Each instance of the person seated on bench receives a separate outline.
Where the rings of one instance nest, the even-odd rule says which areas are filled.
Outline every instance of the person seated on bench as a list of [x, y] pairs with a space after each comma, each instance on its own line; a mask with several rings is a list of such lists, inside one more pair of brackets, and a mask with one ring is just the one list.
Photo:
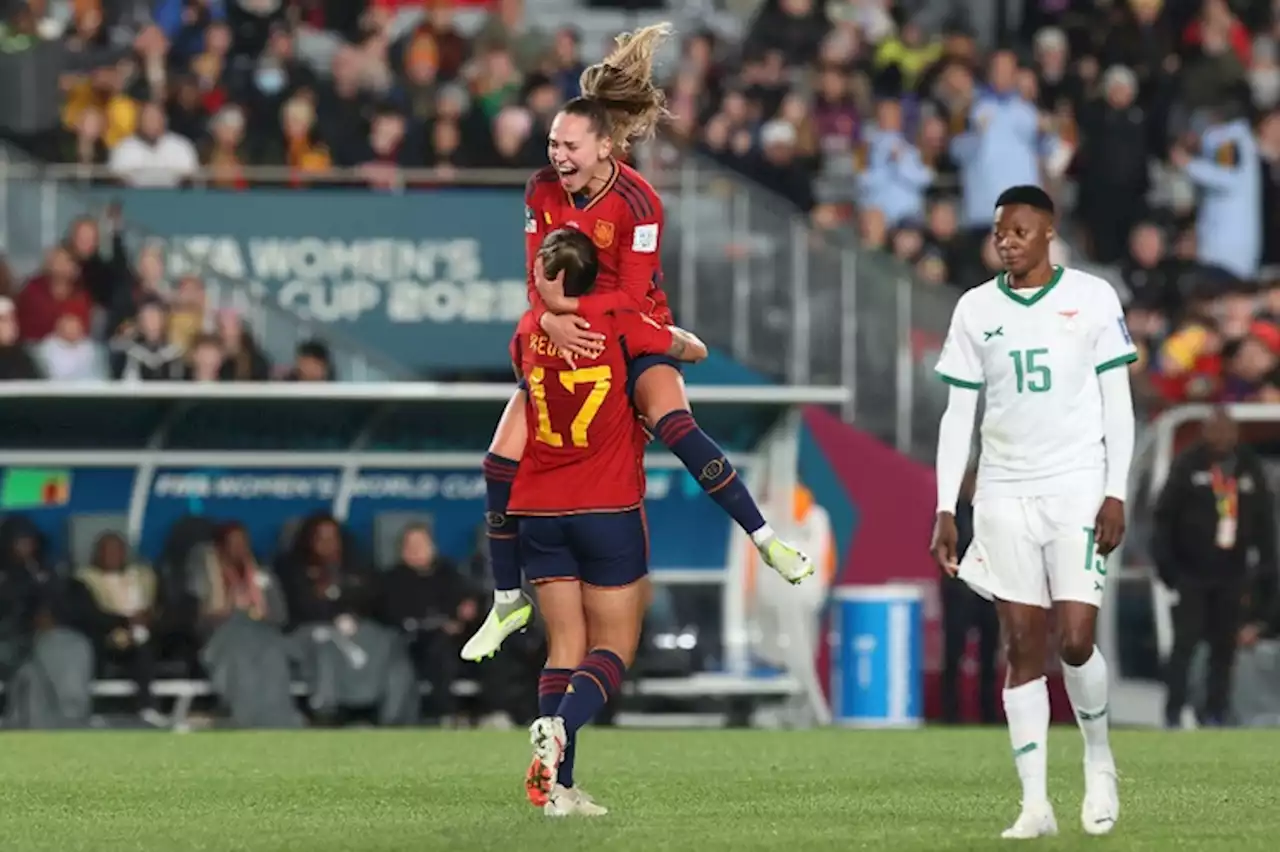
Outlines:
[[156, 640], [159, 612], [158, 578], [151, 567], [140, 562], [130, 563], [128, 546], [120, 533], [106, 532], [96, 540], [90, 562], [76, 571], [67, 595], [68, 616], [72, 624], [93, 642], [97, 652], [99, 676], [105, 675], [104, 665], [120, 666], [136, 684], [136, 708], [143, 721], [155, 727], [167, 727], [168, 721], [156, 708], [151, 689], [157, 659]]
[[43, 538], [30, 520], [20, 515], [11, 515], [0, 522], [0, 677], [6, 684], [4, 727], [12, 729], [58, 729], [87, 727], [91, 716], [94, 657], [92, 645], [83, 635], [67, 626], [62, 605], [63, 585], [45, 557]]
[[278, 567], [292, 624], [293, 656], [300, 661], [301, 678], [309, 688], [309, 704], [318, 722], [336, 725], [350, 710], [373, 710], [379, 725], [410, 725], [418, 722], [420, 697], [413, 668], [404, 640], [397, 632], [371, 619], [377, 600], [377, 577], [361, 564], [344, 544], [341, 526], [330, 516], [318, 513], [304, 520], [288, 553]]
[[188, 591], [195, 601], [196, 633], [201, 649], [200, 658], [214, 691], [230, 713], [232, 726], [245, 728], [301, 728], [305, 722], [291, 695], [290, 643], [282, 630], [288, 618], [280, 583], [272, 572], [259, 566], [244, 527], [237, 523], [226, 524], [216, 530], [214, 545], [203, 552], [204, 559], [196, 563], [190, 573]]

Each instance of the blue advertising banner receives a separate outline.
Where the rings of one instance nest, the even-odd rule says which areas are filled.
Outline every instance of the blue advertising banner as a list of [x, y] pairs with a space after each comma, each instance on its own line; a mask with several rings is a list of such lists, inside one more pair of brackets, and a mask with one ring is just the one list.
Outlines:
[[[280, 529], [288, 522], [314, 512], [332, 510], [342, 497], [343, 471], [339, 466], [308, 468], [200, 468], [164, 466], [156, 471], [149, 488], [139, 496], [144, 500], [139, 550], [147, 560], [158, 559], [171, 526], [181, 517], [195, 514], [218, 520], [238, 520], [247, 527], [259, 558], [272, 559], [280, 549]], [[373, 546], [375, 518], [384, 512], [430, 514], [441, 551], [460, 560], [473, 554], [484, 505], [484, 481], [479, 471], [444, 467], [419, 469], [362, 469], [351, 484], [346, 527], [366, 549]], [[68, 522], [72, 514], [116, 513], [128, 517], [135, 494], [136, 470], [128, 467], [26, 471], [18, 467], [0, 470], [6, 483], [0, 512], [25, 514], [47, 535], [56, 559], [65, 559]], [[726, 565], [730, 522], [683, 469], [649, 471], [646, 506], [651, 534], [651, 565], [655, 571], [721, 571]]]
[[170, 275], [175, 277], [207, 268], [231, 279], [248, 282], [261, 297], [301, 317], [326, 323], [415, 370], [508, 367], [507, 344], [516, 322], [527, 306], [524, 271], [523, 190], [514, 188], [432, 189], [399, 195], [333, 190], [255, 190], [251, 193], [210, 190], [108, 190], [102, 199], [122, 202], [126, 220], [169, 241]]

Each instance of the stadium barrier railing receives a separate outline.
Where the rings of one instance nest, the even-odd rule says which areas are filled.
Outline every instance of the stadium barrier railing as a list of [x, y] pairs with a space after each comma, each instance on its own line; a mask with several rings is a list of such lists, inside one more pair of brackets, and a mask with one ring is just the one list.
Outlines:
[[[952, 289], [923, 285], [908, 269], [884, 254], [859, 248], [851, 231], [816, 231], [792, 205], [703, 157], [687, 156], [675, 166], [646, 165], [645, 173], [667, 202], [668, 231], [663, 247], [665, 280], [678, 320], [739, 362], [777, 380], [795, 384], [839, 384], [854, 390], [843, 406], [844, 418], [907, 453], [930, 456], [946, 392], [930, 375], [957, 296]], [[90, 211], [76, 189], [120, 184], [107, 168], [75, 165], [33, 166], [28, 160], [0, 158], [0, 247], [20, 247], [31, 258], [58, 239], [72, 217]], [[378, 193], [416, 193], [446, 187], [523, 187], [528, 171], [406, 169]], [[335, 169], [304, 175], [287, 167], [246, 167], [240, 171], [245, 187], [226, 190], [252, 192], [254, 188], [368, 187], [368, 176], [359, 169]], [[256, 326], [271, 329], [264, 336], [278, 348], [316, 332], [316, 328], [280, 305], [250, 304]], [[351, 364], [342, 378], [369, 379], [404, 378], [353, 341], [342, 341]], [[238, 304], [244, 306], [251, 287], [208, 270]], [[220, 188], [216, 174], [200, 170], [183, 184], [193, 188]]]
[[[412, 512], [433, 511], [442, 551], [470, 549], [483, 508], [482, 491], [476, 484], [488, 436], [512, 390], [511, 385], [431, 382], [351, 383], [98, 383], [9, 382], [0, 385], [0, 488], [6, 513], [28, 509], [47, 536], [64, 536], [70, 564], [81, 564], [91, 543], [104, 529], [117, 529], [148, 556], [160, 553], [169, 525], [185, 514], [203, 514], [256, 526], [268, 526], [274, 543], [286, 521], [321, 509], [350, 524], [356, 509], [375, 550], [388, 539], [377, 527], [381, 515], [401, 526]], [[748, 598], [746, 537], [721, 517], [693, 485], [693, 501], [648, 514], [654, 541], [667, 534], [679, 538], [679, 550], [723, 536], [713, 549], [724, 561], [716, 566], [654, 566], [654, 582], [720, 587], [722, 670], [638, 685], [641, 694], [683, 698], [799, 694], [815, 702], [811, 672], [762, 672], [752, 664], [753, 613]], [[718, 415], [743, 422], [745, 451], [733, 453], [734, 462], [758, 493], [780, 532], [786, 532], [796, 480], [801, 405], [842, 406], [849, 392], [840, 387], [690, 385], [689, 397], [709, 421]], [[393, 490], [388, 503], [364, 491], [371, 475], [430, 474], [428, 490]], [[184, 712], [208, 687], [183, 681], [162, 687]], [[652, 470], [683, 470], [667, 453], [654, 453], [645, 463]], [[688, 527], [689, 506], [701, 506], [711, 512]], [[402, 437], [429, 434], [424, 446], [406, 446]], [[260, 447], [245, 439], [254, 431], [267, 435]], [[104, 696], [121, 695], [119, 685], [100, 687]], [[74, 528], [77, 517], [97, 526]], [[665, 523], [685, 528], [663, 533]], [[262, 473], [247, 483], [244, 472]], [[457, 439], [476, 449], [457, 449]]]

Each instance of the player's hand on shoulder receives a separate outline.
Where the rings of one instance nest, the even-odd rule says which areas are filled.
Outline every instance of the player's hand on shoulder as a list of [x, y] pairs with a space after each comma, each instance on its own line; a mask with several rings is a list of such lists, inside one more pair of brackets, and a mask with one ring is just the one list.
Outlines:
[[936, 515], [930, 550], [936, 564], [943, 573], [950, 577], [956, 576], [958, 569], [958, 532], [954, 514], [947, 512], [940, 512]]
[[1095, 543], [1099, 555], [1106, 556], [1120, 546], [1125, 533], [1125, 514], [1123, 502], [1114, 497], [1106, 497], [1103, 502], [1095, 520]]
[[542, 316], [541, 323], [542, 329], [561, 352], [571, 367], [575, 366], [574, 358], [596, 359], [604, 352], [605, 335], [591, 330], [591, 324], [584, 318], [574, 314], [556, 314], [548, 312]]

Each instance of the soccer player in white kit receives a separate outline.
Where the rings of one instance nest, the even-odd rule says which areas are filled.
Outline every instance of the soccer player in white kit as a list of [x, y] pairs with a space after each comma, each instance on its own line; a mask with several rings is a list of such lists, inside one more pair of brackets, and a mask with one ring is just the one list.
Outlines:
[[[1056, 819], [1046, 791], [1049, 700], [1045, 676], [1050, 610], [1055, 611], [1066, 688], [1085, 743], [1085, 794], [1081, 814], [1083, 829], [1092, 835], [1111, 832], [1119, 813], [1115, 765], [1108, 739], [1108, 666], [1095, 645], [1096, 620], [1106, 581], [1106, 558], [1123, 540], [1126, 485], [1134, 444], [1134, 419], [1127, 366], [1137, 358], [1115, 290], [1107, 282], [1081, 271], [1052, 266], [1048, 258], [1054, 218], [1052, 201], [1040, 187], [1018, 186], [1003, 192], [995, 209], [994, 238], [1005, 272], [964, 294], [957, 305], [936, 371], [950, 385], [948, 406], [941, 421], [936, 462], [938, 501], [932, 552], [942, 571], [958, 576], [980, 594], [995, 601], [1007, 645], [1008, 673], [1003, 698], [1016, 767], [1022, 783], [1022, 813], [1002, 837], [1021, 839], [1057, 834]], [[956, 502], [969, 457], [979, 393], [985, 392], [972, 544], [957, 565]]]

